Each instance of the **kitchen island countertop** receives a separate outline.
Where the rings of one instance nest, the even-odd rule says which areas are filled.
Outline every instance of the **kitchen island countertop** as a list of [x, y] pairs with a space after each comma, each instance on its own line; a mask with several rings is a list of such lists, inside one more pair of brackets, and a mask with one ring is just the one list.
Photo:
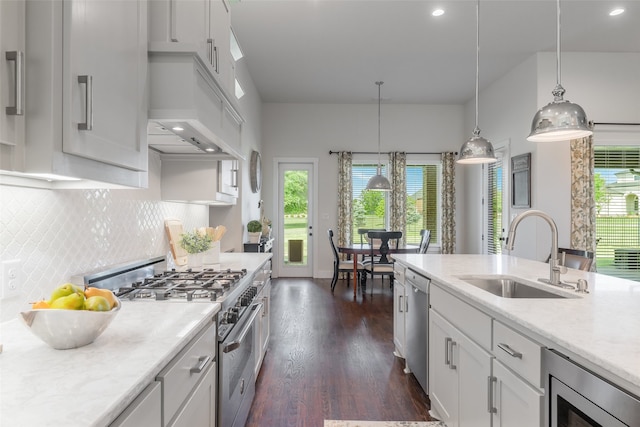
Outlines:
[[[77, 349], [57, 350], [51, 348], [32, 334], [19, 318], [0, 324], [0, 335], [4, 349], [0, 355], [0, 425], [16, 427], [51, 426], [80, 427], [109, 425], [180, 351], [209, 323], [220, 309], [220, 303], [190, 303], [182, 301], [124, 301], [121, 310], [106, 330], [91, 344]], [[252, 275], [272, 254], [223, 253], [216, 268], [227, 269], [246, 268]]]
[[[554, 348], [635, 395], [640, 396], [640, 283], [605, 275], [569, 269], [567, 274], [562, 275], [562, 280], [574, 282], [581, 278], [588, 280], [590, 294], [580, 294], [540, 283], [537, 278], [549, 278], [549, 264], [505, 255], [435, 255], [399, 254], [393, 256], [398, 262], [426, 275], [493, 317], [508, 324], [550, 348]], [[503, 274], [539, 283], [540, 287], [570, 296], [565, 299], [515, 299], [499, 297], [466, 283], [460, 276]]]

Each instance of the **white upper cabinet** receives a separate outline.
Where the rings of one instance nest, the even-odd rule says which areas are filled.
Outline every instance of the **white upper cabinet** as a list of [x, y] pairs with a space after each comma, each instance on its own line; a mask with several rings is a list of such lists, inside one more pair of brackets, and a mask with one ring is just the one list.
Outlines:
[[147, 115], [147, 2], [142, 0], [66, 0], [62, 1], [28, 1], [26, 10], [27, 46], [26, 76], [27, 84], [27, 120], [25, 172], [58, 175], [129, 186], [143, 187], [147, 185], [148, 152], [146, 135]]
[[234, 65], [230, 48], [230, 11], [227, 3], [223, 0], [153, 0], [149, 6], [149, 11], [151, 51], [183, 51], [192, 46], [210, 67], [212, 73], [227, 96], [234, 94]]
[[24, 110], [25, 102], [25, 83], [24, 76], [25, 54], [25, 0], [2, 0], [0, 4], [0, 60], [2, 64], [0, 71], [0, 169], [7, 170], [18, 170], [22, 168], [25, 128]]

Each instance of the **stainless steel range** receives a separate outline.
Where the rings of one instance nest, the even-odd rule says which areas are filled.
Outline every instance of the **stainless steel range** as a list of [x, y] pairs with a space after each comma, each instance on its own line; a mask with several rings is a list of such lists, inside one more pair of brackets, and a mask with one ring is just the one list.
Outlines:
[[218, 425], [222, 427], [244, 427], [255, 393], [254, 363], [258, 349], [255, 345], [257, 332], [256, 323], [263, 303], [254, 300], [269, 278], [260, 272], [249, 276], [246, 269], [236, 270], [225, 270], [206, 268], [202, 270], [165, 270], [164, 256], [126, 264], [95, 273], [73, 277], [72, 282], [83, 285], [111, 289], [121, 300], [130, 302], [159, 301], [194, 303], [205, 303], [216, 302], [222, 305], [217, 317], [218, 351]]

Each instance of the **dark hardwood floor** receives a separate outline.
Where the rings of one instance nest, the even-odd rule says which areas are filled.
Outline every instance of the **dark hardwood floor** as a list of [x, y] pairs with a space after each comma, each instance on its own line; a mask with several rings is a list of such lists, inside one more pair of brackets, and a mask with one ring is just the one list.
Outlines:
[[256, 385], [256, 394], [246, 427], [293, 426], [322, 427], [324, 419], [428, 421], [429, 400], [412, 374], [403, 373], [404, 360], [393, 356], [393, 296], [386, 279], [382, 291], [379, 278], [375, 279], [374, 294], [370, 295], [371, 278], [364, 298], [360, 293], [354, 302], [352, 289], [341, 279], [335, 289], [335, 295], [331, 295], [329, 279], [284, 278], [273, 280], [271, 311], [271, 334], [270, 343]]

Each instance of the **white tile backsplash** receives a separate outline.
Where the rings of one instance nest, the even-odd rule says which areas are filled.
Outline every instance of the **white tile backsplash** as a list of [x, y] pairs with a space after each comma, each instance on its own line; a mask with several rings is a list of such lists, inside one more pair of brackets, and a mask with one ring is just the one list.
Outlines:
[[169, 250], [168, 240], [164, 231], [164, 218], [181, 218], [186, 230], [208, 225], [209, 213], [207, 206], [164, 202], [158, 199], [157, 179], [150, 179], [150, 189], [136, 190], [97, 189], [91, 190], [52, 190], [5, 186], [0, 186], [0, 261], [19, 259], [22, 263], [21, 276], [24, 280], [18, 297], [0, 301], [0, 323], [12, 319], [31, 302], [48, 296], [53, 288], [67, 281], [73, 275], [94, 270], [101, 267], [152, 257], [166, 255]]

